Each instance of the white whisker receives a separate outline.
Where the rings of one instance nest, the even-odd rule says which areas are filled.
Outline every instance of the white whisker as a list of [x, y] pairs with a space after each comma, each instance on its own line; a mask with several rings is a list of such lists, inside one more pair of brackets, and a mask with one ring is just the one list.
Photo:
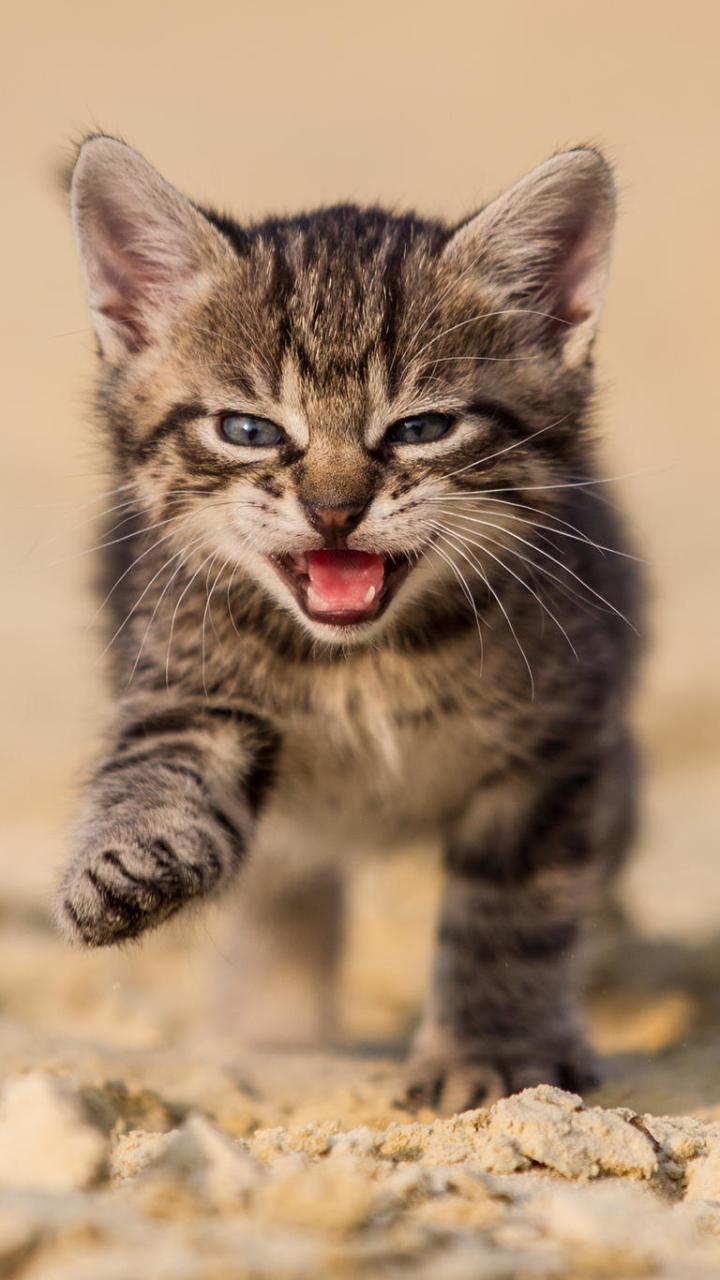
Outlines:
[[201, 534], [198, 538], [169, 557], [162, 568], [167, 568], [174, 558], [181, 557], [156, 602], [149, 622], [143, 636], [127, 683], [127, 687], [131, 684], [142, 655], [143, 650], [159, 608], [168, 590], [181, 570], [191, 557], [193, 550], [204, 540]]
[[241, 641], [243, 638], [237, 627], [235, 620], [231, 602], [231, 591], [235, 576], [240, 566], [236, 563], [229, 578], [226, 590], [226, 600], [229, 619], [236, 636]]
[[[163, 564], [150, 579], [137, 599], [129, 610], [100, 655], [100, 660], [107, 653], [132, 617], [156, 579], [164, 570], [169, 562], [166, 560]], [[130, 567], [131, 569], [138, 561], [133, 561]], [[155, 543], [152, 550], [160, 544]], [[174, 536], [171, 534], [166, 537]]]
[[480, 362], [525, 363], [537, 360], [543, 357], [536, 355], [511, 357], [501, 357], [466, 355], [456, 355], [458, 356], [438, 357], [434, 358], [428, 361], [422, 367], [427, 367], [434, 366], [441, 363], [463, 361]]
[[648, 475], [649, 468], [645, 468], [617, 476], [590, 478], [581, 480], [541, 485], [528, 485], [521, 482], [514, 485], [492, 488], [480, 488], [470, 491], [466, 494], [454, 494], [448, 495], [448, 499], [454, 501], [469, 501], [475, 499], [479, 496], [490, 495], [497, 493], [512, 493], [516, 494], [531, 491], [544, 491], [564, 489], [587, 488], [612, 483], [630, 478]]
[[46, 567], [52, 567], [102, 550], [126, 541], [135, 537], [139, 537], [151, 531], [182, 519], [185, 513], [181, 512], [176, 515], [153, 523], [138, 530], [134, 530], [118, 538], [97, 544], [91, 547], [49, 563]]
[[[611, 554], [616, 554], [629, 559], [637, 560], [638, 558], [629, 554], [595, 542], [580, 532], [574, 533], [520, 517], [511, 510], [506, 517], [534, 529], [541, 530], [552, 535], [566, 538], [572, 541], [586, 544], [602, 555]], [[447, 515], [451, 514], [456, 518], [469, 523], [487, 525], [487, 521], [477, 516], [472, 516], [446, 508], [438, 504], [437, 510]], [[553, 545], [550, 539], [543, 539]], [[491, 510], [490, 515], [498, 514]], [[521, 504], [506, 504], [512, 506]]]
[[212, 559], [217, 557], [218, 551], [210, 553], [199, 565], [186, 584], [176, 603], [172, 616], [167, 645], [165, 675], [166, 673], [166, 687], [169, 692], [170, 686], [170, 679], [169, 670], [172, 640], [175, 622], [180, 605], [204, 566]]
[[525, 651], [520, 641], [514, 626], [500, 597], [491, 584], [477, 558], [467, 553], [450, 538], [447, 533], [443, 532], [439, 536], [468, 562], [478, 572], [486, 587], [497, 603], [506, 621], [527, 669], [530, 681], [531, 691], [531, 700], [534, 700], [535, 692], [535, 683], [533, 673]]
[[[578, 659], [577, 651], [565, 628], [551, 609], [536, 591], [508, 565], [484, 545], [484, 541], [474, 540], [453, 529], [451, 531], [456, 534], [464, 543], [476, 546], [487, 554], [506, 572], [511, 576], [534, 597], [543, 610], [551, 619], [561, 632], [576, 659]], [[524, 564], [531, 569], [537, 567], [520, 554], [489, 536], [485, 540], [498, 547], [502, 550], [507, 550], [512, 554], [517, 555]]]
[[93, 615], [86, 627], [86, 632], [90, 629], [120, 584], [136, 565], [159, 546], [171, 538], [176, 535], [177, 530], [172, 530], [167, 534], [157, 540], [149, 547], [139, 555], [133, 559], [123, 572], [116, 580], [111, 588]]
[[[571, 569], [561, 561], [552, 556], [548, 552], [516, 534], [503, 526], [499, 526], [487, 521], [476, 521], [485, 526], [499, 531], [514, 539], [519, 541], [532, 550], [549, 559], [573, 578], [586, 591], [595, 597], [606, 607], [602, 612], [609, 611], [615, 614], [637, 633], [636, 629], [630, 620]], [[517, 555], [524, 563], [531, 563], [536, 570], [565, 588], [565, 591], [584, 603], [593, 605], [597, 610], [600, 606], [577, 593], [543, 565], [530, 561], [505, 543], [498, 543], [504, 550]], [[467, 534], [467, 541], [472, 541]]]
[[471, 591], [464, 577], [449, 555], [440, 548], [435, 540], [431, 548], [448, 564], [459, 582], [462, 590], [468, 601], [474, 615], [481, 647], [480, 677], [482, 677], [484, 662], [484, 639], [476, 603]]
[[208, 695], [205, 672], [206, 668], [206, 649], [205, 630], [209, 610], [211, 613], [211, 602], [213, 593], [224, 568], [228, 561], [225, 560], [213, 582], [212, 588], [209, 584], [209, 576], [216, 559], [221, 554], [219, 550], [211, 561], [206, 574], [206, 601], [201, 624], [201, 666], [203, 690], [207, 701]]
[[436, 342], [461, 328], [473, 323], [500, 316], [517, 314], [538, 316], [565, 324], [571, 324], [566, 320], [543, 311], [527, 308], [509, 308], [492, 312], [482, 312], [458, 322], [435, 335], [418, 351], [413, 354], [413, 360], [417, 360], [421, 354]]
[[[505, 499], [490, 497], [487, 502], [504, 507], [515, 508], [541, 515], [545, 519], [549, 519], [571, 531], [581, 540], [585, 541], [600, 552], [613, 554], [640, 563], [644, 563], [642, 558], [616, 548], [600, 544], [591, 539], [577, 526], [568, 521], [563, 519], [553, 512], [525, 504], [513, 502]], [[561, 534], [562, 530], [558, 529], [548, 528], [548, 532]], [[538, 523], [537, 528], [547, 528]], [[533, 524], [533, 521], [527, 521], [523, 523]], [[513, 518], [521, 520], [520, 516]]]
[[574, 571], [557, 558], [520, 535], [504, 527], [488, 521], [485, 526], [495, 529], [520, 542], [525, 546], [550, 560], [567, 573], [584, 589], [595, 597], [635, 631], [636, 629], [630, 620], [608, 600], [587, 583]]
[[525, 445], [538, 436], [562, 424], [571, 415], [567, 414], [561, 418], [535, 431], [521, 440], [512, 443], [494, 452], [453, 471], [444, 474], [443, 478], [448, 479], [474, 468], [483, 465], [497, 457], [507, 453], [517, 448]]

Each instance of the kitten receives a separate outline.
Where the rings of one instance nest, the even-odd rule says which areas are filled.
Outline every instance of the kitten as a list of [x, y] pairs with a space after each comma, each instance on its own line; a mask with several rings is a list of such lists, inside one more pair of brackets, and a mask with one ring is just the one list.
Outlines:
[[190, 203], [133, 150], [113, 138], [92, 135], [80, 149], [72, 180], [72, 214], [100, 350], [99, 405], [119, 486], [105, 569], [118, 706], [109, 746], [87, 786], [72, 860], [62, 886], [58, 916], [70, 938], [97, 947], [136, 937], [197, 900], [222, 892], [239, 876], [246, 890], [248, 938], [269, 927], [293, 981], [310, 974], [327, 996], [338, 949], [343, 872], [353, 852], [435, 836], [444, 842], [446, 874], [430, 1000], [408, 1064], [406, 1100], [458, 1110], [543, 1081], [582, 1091], [596, 1076], [582, 1028], [577, 957], [582, 922], [625, 852], [633, 823], [635, 767], [626, 714], [637, 650], [637, 579], [617, 516], [598, 483], [590, 430], [591, 357], [614, 224], [614, 187], [608, 165], [595, 149], [557, 154], [460, 226], [346, 205], [245, 226]]

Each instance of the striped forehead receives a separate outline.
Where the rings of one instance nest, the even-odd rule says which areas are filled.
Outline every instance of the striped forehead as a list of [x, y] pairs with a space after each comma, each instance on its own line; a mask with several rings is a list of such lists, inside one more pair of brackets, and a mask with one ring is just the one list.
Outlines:
[[417, 220], [342, 207], [299, 218], [263, 224], [249, 231], [239, 248], [238, 274], [229, 299], [208, 326], [224, 346], [226, 366], [239, 365], [249, 390], [265, 393], [282, 410], [288, 431], [302, 447], [314, 432], [341, 438], [372, 436], [381, 418], [418, 411], [416, 391], [448, 393], [476, 373], [465, 350], [488, 350], [494, 342], [485, 322], [483, 334], [476, 334], [478, 293], [452, 288], [439, 262], [438, 248], [444, 233]]
[[387, 304], [381, 280], [369, 278], [361, 263], [346, 261], [334, 267], [327, 261], [318, 263], [313, 269], [300, 273], [287, 310], [288, 351], [304, 381], [328, 392], [336, 385], [346, 387], [366, 380], [371, 359], [384, 355], [383, 340], [387, 325]]
[[[432, 295], [432, 268], [428, 277], [422, 268], [432, 264], [443, 229], [410, 216], [394, 216], [383, 211], [341, 206], [286, 220], [271, 220], [247, 231], [238, 243], [245, 296], [251, 303], [253, 327], [262, 325], [264, 345], [272, 344], [276, 359], [290, 352], [304, 378], [323, 386], [343, 376], [361, 381], [374, 354], [393, 355], [394, 339], [408, 312], [428, 305]], [[428, 287], [428, 300], [421, 297], [423, 283]]]
[[362, 441], [372, 434], [376, 422], [387, 417], [390, 402], [384, 361], [378, 356], [369, 357], [362, 369], [350, 367], [333, 369], [333, 377], [317, 378], [297, 359], [291, 347], [283, 359], [278, 400], [284, 426], [299, 445], [306, 447], [321, 438], [334, 442]]

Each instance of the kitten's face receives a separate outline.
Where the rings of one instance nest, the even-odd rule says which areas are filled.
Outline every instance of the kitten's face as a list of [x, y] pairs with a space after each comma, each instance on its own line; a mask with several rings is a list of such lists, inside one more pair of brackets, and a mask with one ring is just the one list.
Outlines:
[[[607, 245], [606, 206], [589, 202], [587, 187], [608, 176], [595, 153], [577, 152], [581, 190], [560, 201], [570, 176], [561, 173], [552, 229], [519, 232], [529, 196], [518, 187], [514, 210], [490, 208], [454, 234], [438, 224], [346, 207], [244, 230], [203, 217], [122, 144], [99, 138], [85, 145], [77, 171], [76, 218], [107, 367], [104, 396], [125, 471], [135, 481], [151, 523], [166, 521], [170, 546], [188, 554], [188, 566], [224, 579], [246, 575], [316, 638], [344, 643], [370, 639], [414, 603], [465, 590], [461, 579], [493, 574], [513, 518], [508, 500], [543, 503], [573, 455], [577, 419], [588, 393], [586, 361]], [[504, 264], [498, 222], [508, 241], [512, 228], [531, 262], [511, 280]], [[484, 528], [473, 527], [479, 490], [484, 491]], [[95, 148], [106, 149], [92, 164], [81, 159]]]

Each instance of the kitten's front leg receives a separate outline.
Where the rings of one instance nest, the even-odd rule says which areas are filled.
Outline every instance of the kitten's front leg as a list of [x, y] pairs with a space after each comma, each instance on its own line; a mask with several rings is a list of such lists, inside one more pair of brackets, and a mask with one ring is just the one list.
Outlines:
[[[433, 985], [428, 1012], [418, 1033], [407, 1070], [405, 1102], [410, 1106], [431, 1105], [452, 1112], [490, 1103], [497, 1098], [543, 1082], [580, 1092], [597, 1082], [596, 1063], [583, 1035], [579, 998], [578, 947], [582, 920], [593, 902], [612, 854], [610, 833], [625, 831], [628, 824], [609, 814], [597, 776], [583, 770], [560, 779], [530, 804], [509, 806], [505, 821], [468, 823], [457, 833], [447, 852], [448, 881], [441, 910]], [[616, 796], [621, 809], [626, 800], [621, 787]], [[483, 814], [482, 796], [477, 812]]]
[[92, 946], [103, 946], [132, 938], [164, 921], [189, 902], [221, 891], [231, 880], [242, 862], [262, 792], [270, 777], [277, 741], [273, 730], [257, 716], [234, 708], [149, 703], [140, 709], [137, 703], [122, 712], [114, 750], [95, 770], [87, 789], [76, 838], [76, 852], [65, 874], [59, 894], [58, 915], [61, 926], [70, 939]]

